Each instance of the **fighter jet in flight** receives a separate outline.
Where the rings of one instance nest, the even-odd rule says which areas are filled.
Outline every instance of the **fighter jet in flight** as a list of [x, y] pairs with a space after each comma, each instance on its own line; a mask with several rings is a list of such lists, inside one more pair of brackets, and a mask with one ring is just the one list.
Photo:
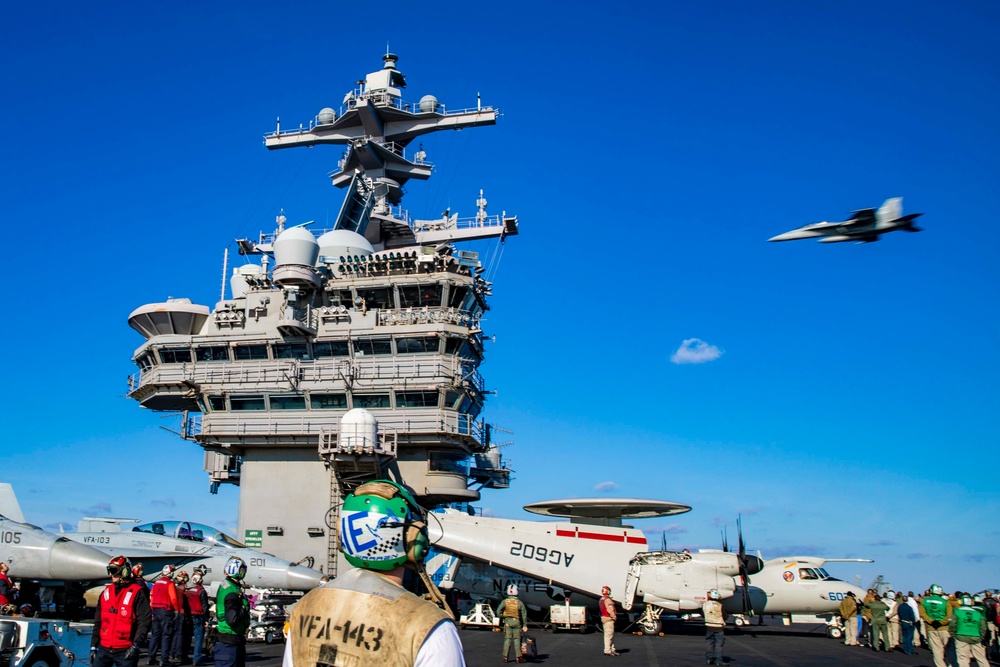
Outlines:
[[918, 232], [923, 230], [912, 223], [921, 213], [902, 215], [902, 198], [890, 198], [878, 209], [863, 209], [854, 212], [849, 220], [838, 222], [823, 222], [813, 223], [770, 238], [769, 241], [785, 241], [819, 237], [819, 243], [830, 243], [854, 241], [861, 243], [877, 241], [880, 235], [889, 232], [900, 230], [911, 232]]

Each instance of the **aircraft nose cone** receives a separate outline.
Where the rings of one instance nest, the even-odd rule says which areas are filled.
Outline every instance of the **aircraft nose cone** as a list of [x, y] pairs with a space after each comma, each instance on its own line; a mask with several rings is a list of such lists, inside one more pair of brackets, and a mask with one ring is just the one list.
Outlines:
[[287, 587], [290, 590], [303, 591], [309, 591], [319, 586], [322, 573], [313, 569], [298, 565], [290, 565], [287, 569], [286, 575], [287, 581]]
[[108, 579], [107, 566], [110, 559], [107, 555], [93, 548], [65, 539], [61, 539], [53, 544], [50, 551], [49, 564], [49, 576], [54, 579], [77, 580], [81, 581], [90, 580]]

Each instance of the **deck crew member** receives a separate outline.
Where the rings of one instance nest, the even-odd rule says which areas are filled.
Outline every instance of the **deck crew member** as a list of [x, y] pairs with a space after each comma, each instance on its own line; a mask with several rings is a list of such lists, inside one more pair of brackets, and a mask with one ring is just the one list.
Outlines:
[[949, 630], [951, 635], [955, 640], [955, 646], [958, 667], [969, 667], [971, 659], [975, 659], [978, 667], [990, 667], [983, 642], [987, 635], [987, 626], [984, 614], [979, 608], [973, 606], [973, 600], [971, 596], [965, 594], [960, 600], [960, 606], [954, 610], [949, 622]]
[[613, 642], [615, 621], [617, 617], [616, 607], [614, 601], [610, 598], [611, 591], [610, 587], [606, 585], [602, 587], [602, 596], [599, 601], [599, 607], [603, 629], [604, 647], [604, 655], [616, 656], [620, 655], [617, 651]]
[[0, 562], [0, 606], [13, 603], [18, 591], [17, 587], [13, 583], [8, 576], [9, 566], [4, 562]]
[[706, 643], [706, 665], [724, 665], [723, 648], [726, 639], [724, 633], [725, 621], [723, 607], [720, 601], [720, 592], [714, 589], [707, 592], [707, 598], [702, 608], [702, 612], [706, 629], [705, 639]]
[[930, 587], [930, 594], [924, 596], [920, 605], [920, 617], [924, 624], [926, 638], [932, 653], [935, 667], [947, 667], [945, 652], [950, 636], [949, 631], [949, 623], [950, 617], [948, 600], [942, 596], [943, 590], [941, 586], [935, 584]]
[[151, 623], [151, 615], [148, 592], [133, 579], [131, 564], [125, 556], [116, 556], [110, 560], [107, 570], [112, 583], [107, 585], [98, 600], [91, 640], [90, 663], [93, 667], [136, 667], [140, 654], [140, 648], [145, 642]]
[[507, 596], [498, 606], [497, 615], [501, 620], [504, 629], [503, 662], [508, 662], [509, 647], [513, 644], [517, 663], [525, 661], [521, 655], [521, 647], [522, 633], [527, 631], [527, 618], [525, 605], [518, 598], [518, 588], [516, 584], [510, 583], [506, 589]]
[[340, 549], [353, 568], [325, 585], [308, 592], [293, 609], [282, 667], [301, 667], [320, 663], [334, 667], [380, 667], [384, 665], [399, 667], [464, 667], [463, 650], [450, 612], [405, 590], [402, 585], [405, 568], [415, 569], [432, 597], [444, 600], [421, 566], [430, 546], [421, 510], [409, 492], [394, 482], [379, 480], [361, 485], [345, 499], [340, 517]]
[[850, 646], [854, 646], [858, 645], [857, 610], [857, 601], [853, 592], [849, 590], [839, 606], [839, 611], [840, 615], [843, 620], [844, 628], [845, 645]]
[[176, 589], [172, 576], [176, 568], [172, 565], [165, 565], [162, 570], [160, 576], [153, 585], [150, 592], [150, 605], [152, 609], [152, 630], [149, 636], [148, 654], [147, 665], [156, 665], [158, 654], [164, 666], [168, 665], [176, 622], [177, 610], [179, 606]]
[[202, 584], [203, 576], [199, 571], [191, 576], [191, 584], [185, 591], [189, 608], [191, 612], [191, 625], [194, 644], [193, 651], [193, 664], [197, 666], [202, 664], [205, 658], [203, 650], [204, 642], [204, 632], [207, 621], [206, 617], [209, 607], [207, 591]]
[[229, 558], [225, 566], [225, 580], [219, 588], [216, 599], [217, 633], [217, 642], [214, 649], [216, 667], [244, 667], [246, 660], [246, 635], [250, 625], [249, 602], [242, 589], [242, 583], [247, 571], [246, 563], [241, 558], [234, 556]]

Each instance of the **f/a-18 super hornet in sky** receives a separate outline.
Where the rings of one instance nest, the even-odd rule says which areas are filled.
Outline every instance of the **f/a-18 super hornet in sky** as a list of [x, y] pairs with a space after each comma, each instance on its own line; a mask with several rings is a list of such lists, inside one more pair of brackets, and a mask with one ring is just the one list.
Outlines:
[[819, 243], [830, 243], [854, 241], [860, 243], [876, 242], [881, 234], [901, 230], [911, 232], [923, 231], [912, 222], [922, 214], [918, 213], [906, 215], [902, 215], [902, 198], [890, 198], [878, 209], [863, 209], [854, 212], [849, 220], [838, 222], [825, 222], [812, 223], [773, 237], [768, 241], [785, 241], [819, 237]]

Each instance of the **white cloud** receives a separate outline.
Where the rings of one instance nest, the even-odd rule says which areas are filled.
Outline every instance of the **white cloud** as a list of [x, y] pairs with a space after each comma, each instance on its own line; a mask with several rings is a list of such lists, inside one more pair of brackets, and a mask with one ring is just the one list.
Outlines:
[[594, 492], [607, 493], [618, 490], [618, 486], [615, 482], [611, 481], [606, 481], [595, 485]]
[[697, 338], [691, 338], [683, 341], [679, 348], [669, 359], [675, 364], [698, 364], [716, 360], [724, 353], [721, 349]]

